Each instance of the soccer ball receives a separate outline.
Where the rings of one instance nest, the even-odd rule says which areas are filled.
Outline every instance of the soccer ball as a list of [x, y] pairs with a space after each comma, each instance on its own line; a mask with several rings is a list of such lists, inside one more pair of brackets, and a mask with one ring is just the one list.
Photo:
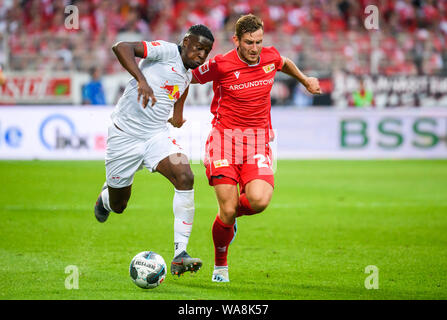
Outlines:
[[139, 287], [145, 289], [150, 289], [154, 288], [158, 286], [162, 283], [165, 278], [167, 271], [166, 264], [162, 256], [154, 252], [150, 251], [145, 251], [136, 255], [132, 260], [130, 264], [129, 270], [130, 276], [133, 282]]

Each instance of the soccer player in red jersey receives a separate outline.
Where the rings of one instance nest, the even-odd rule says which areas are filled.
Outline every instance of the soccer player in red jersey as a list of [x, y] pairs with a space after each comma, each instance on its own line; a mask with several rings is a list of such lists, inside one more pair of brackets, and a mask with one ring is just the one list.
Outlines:
[[321, 94], [318, 79], [304, 75], [292, 60], [282, 56], [274, 47], [263, 47], [263, 22], [256, 16], [250, 14], [241, 17], [236, 24], [233, 38], [236, 48], [222, 55], [218, 55], [193, 71], [193, 83], [204, 83], [213, 81], [214, 95], [210, 109], [213, 114], [212, 129], [206, 144], [206, 152], [204, 161], [209, 184], [214, 187], [219, 207], [212, 229], [212, 233], [215, 250], [215, 265], [212, 282], [229, 282], [227, 257], [228, 247], [234, 238], [236, 229], [236, 217], [256, 214], [265, 210], [271, 199], [274, 186], [274, 177], [272, 167], [272, 155], [269, 143], [273, 138], [270, 113], [271, 109], [270, 93], [273, 85], [275, 73], [281, 71], [293, 77], [305, 86], [311, 94]]

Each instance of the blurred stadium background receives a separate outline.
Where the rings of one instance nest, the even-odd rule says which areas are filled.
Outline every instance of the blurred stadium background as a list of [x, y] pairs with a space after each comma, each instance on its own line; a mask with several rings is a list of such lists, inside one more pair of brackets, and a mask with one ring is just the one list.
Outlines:
[[[199, 23], [207, 24], [215, 34], [216, 42], [210, 57], [231, 49], [234, 23], [239, 16], [250, 12], [261, 16], [265, 24], [265, 46], [275, 45], [281, 54], [291, 58], [305, 73], [319, 78], [324, 94], [312, 97], [294, 80], [278, 71], [272, 92], [273, 122], [280, 136], [301, 138], [294, 141], [278, 140], [278, 157], [350, 157], [385, 158], [390, 157], [447, 158], [446, 142], [447, 85], [447, 1], [419, 0], [362, 1], [344, 0], [167, 0], [163, 1], [143, 0], [101, 1], [0, 0], [0, 61], [6, 81], [0, 90], [0, 105], [13, 108], [0, 108], [0, 135], [4, 141], [0, 146], [2, 158], [83, 158], [76, 149], [76, 154], [44, 152], [64, 147], [76, 136], [78, 149], [91, 148], [94, 152], [86, 158], [101, 159], [105, 146], [104, 139], [109, 115], [130, 77], [120, 65], [110, 49], [112, 45], [120, 40], [133, 41], [163, 39], [177, 43], [189, 26]], [[189, 130], [189, 142], [197, 140], [191, 130], [206, 132], [199, 123], [207, 123], [209, 116], [203, 107], [209, 106], [212, 96], [211, 84], [191, 86], [186, 114], [192, 119], [185, 130]], [[365, 28], [366, 7], [372, 4], [378, 7], [378, 30]], [[73, 12], [65, 9], [72, 5], [76, 6], [79, 25], [75, 29], [66, 28]], [[85, 115], [86, 111], [98, 131], [94, 133]], [[40, 136], [40, 141], [25, 143], [31, 136]], [[62, 122], [49, 130], [43, 125]], [[31, 152], [38, 144], [44, 149]], [[35, 108], [20, 109], [24, 104]], [[80, 117], [79, 123], [73, 123], [75, 117]]]

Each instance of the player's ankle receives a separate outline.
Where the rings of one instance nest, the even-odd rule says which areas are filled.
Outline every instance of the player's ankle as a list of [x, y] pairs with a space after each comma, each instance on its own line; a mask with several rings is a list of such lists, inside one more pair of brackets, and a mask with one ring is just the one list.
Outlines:
[[228, 269], [228, 265], [214, 265], [214, 268], [215, 270], [220, 269]]

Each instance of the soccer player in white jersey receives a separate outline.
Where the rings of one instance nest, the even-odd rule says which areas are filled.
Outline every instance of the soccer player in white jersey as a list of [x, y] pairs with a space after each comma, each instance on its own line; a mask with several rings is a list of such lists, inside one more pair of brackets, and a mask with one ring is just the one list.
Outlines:
[[[187, 158], [182, 149], [170, 135], [167, 121], [179, 128], [183, 123], [183, 105], [192, 77], [191, 70], [203, 64], [212, 48], [214, 39], [210, 30], [205, 25], [193, 25], [187, 32], [179, 45], [160, 40], [149, 42], [119, 42], [113, 46], [113, 50], [120, 63], [133, 77], [127, 85], [123, 94], [119, 100], [112, 115], [113, 124], [109, 127], [105, 160], [106, 174], [106, 181], [98, 198], [94, 210], [95, 216], [99, 222], [106, 222], [110, 212], [123, 213], [130, 198], [132, 185], [135, 172], [145, 167], [152, 172], [158, 172], [165, 176], [174, 186], [173, 210], [174, 214], [174, 258], [171, 264], [171, 274], [179, 276], [187, 271], [195, 272], [200, 269], [202, 263], [200, 259], [190, 257], [186, 251], [194, 216], [194, 177]], [[135, 57], [142, 58], [138, 66]], [[170, 113], [174, 107], [173, 116], [169, 119]]]

